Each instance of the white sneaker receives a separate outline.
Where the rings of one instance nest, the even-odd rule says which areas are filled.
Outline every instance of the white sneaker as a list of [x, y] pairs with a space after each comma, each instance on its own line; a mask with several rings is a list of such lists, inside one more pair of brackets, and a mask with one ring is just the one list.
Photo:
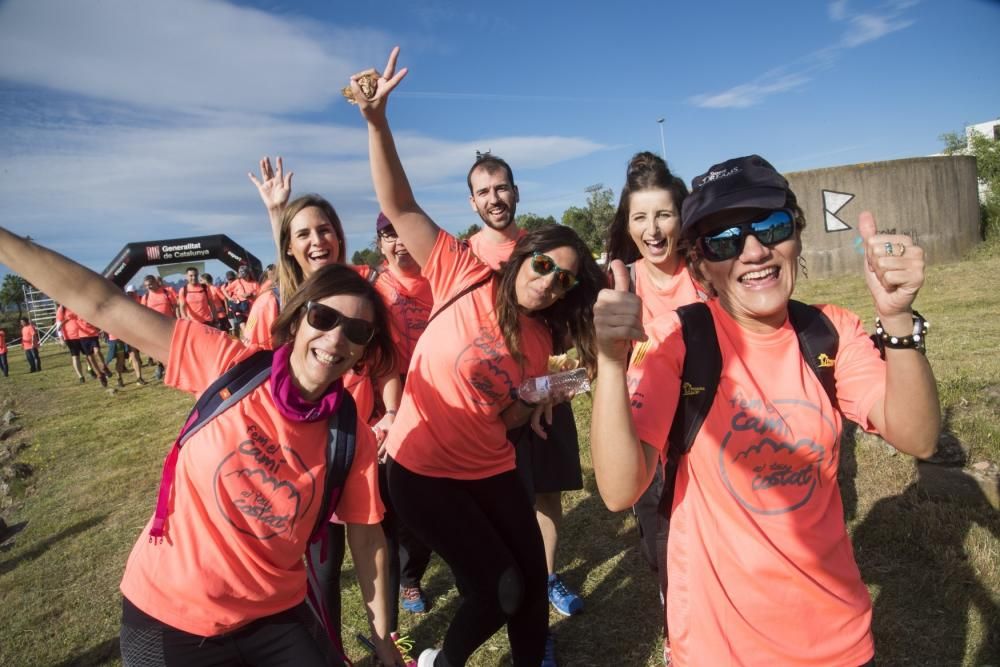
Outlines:
[[441, 649], [425, 649], [420, 653], [417, 664], [417, 667], [433, 667], [436, 657], [441, 651]]

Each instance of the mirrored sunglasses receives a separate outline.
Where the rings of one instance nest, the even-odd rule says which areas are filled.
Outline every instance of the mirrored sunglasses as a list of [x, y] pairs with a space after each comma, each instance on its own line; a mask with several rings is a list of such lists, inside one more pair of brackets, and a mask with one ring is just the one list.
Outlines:
[[551, 257], [543, 253], [535, 252], [532, 257], [531, 263], [531, 267], [534, 272], [540, 276], [544, 276], [555, 273], [555, 281], [558, 287], [564, 292], [568, 291], [578, 284], [578, 278], [571, 272], [565, 269], [560, 268]]
[[771, 247], [792, 237], [795, 229], [794, 216], [790, 210], [781, 209], [769, 212], [754, 220], [727, 228], [699, 238], [698, 243], [706, 260], [715, 262], [728, 260], [740, 255], [743, 250], [746, 238], [751, 235], [764, 245]]
[[375, 331], [375, 326], [367, 320], [347, 317], [335, 309], [317, 302], [309, 301], [306, 305], [306, 320], [312, 328], [322, 331], [330, 331], [338, 326], [342, 326], [344, 334], [349, 341], [357, 345], [367, 345], [373, 338]]

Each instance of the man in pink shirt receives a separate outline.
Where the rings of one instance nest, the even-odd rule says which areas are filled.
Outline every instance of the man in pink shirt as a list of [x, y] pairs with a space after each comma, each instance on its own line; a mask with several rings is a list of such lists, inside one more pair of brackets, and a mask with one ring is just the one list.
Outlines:
[[32, 324], [28, 318], [21, 318], [21, 342], [29, 367], [31, 373], [42, 371], [38, 349], [39, 345], [39, 337], [36, 327]]

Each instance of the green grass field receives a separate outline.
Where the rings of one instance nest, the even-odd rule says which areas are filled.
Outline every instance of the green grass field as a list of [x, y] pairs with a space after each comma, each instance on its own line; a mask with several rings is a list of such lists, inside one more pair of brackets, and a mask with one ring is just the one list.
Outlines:
[[[52, 344], [43, 350], [43, 374], [29, 375], [19, 348], [10, 350], [11, 377], [0, 379], [0, 413], [13, 408], [23, 429], [6, 441], [30, 443], [17, 459], [35, 467], [31, 480], [13, 485], [16, 501], [2, 512], [9, 525], [27, 524], [0, 552], [0, 666], [116, 664], [120, 600], [117, 587], [128, 552], [153, 509], [161, 462], [192, 399], [157, 383], [140, 388], [128, 377], [126, 388], [111, 395], [94, 382], [77, 386], [65, 352]], [[918, 486], [919, 469], [911, 458], [891, 454], [879, 440], [864, 436], [843, 449], [842, 488], [860, 569], [875, 601], [874, 627], [879, 665], [1000, 665], [1000, 517], [984, 500], [931, 500]], [[658, 628], [659, 604], [655, 582], [638, 554], [635, 525], [629, 513], [608, 513], [595, 491], [589, 453], [589, 396], [575, 401], [585, 475], [585, 490], [564, 496], [565, 520], [561, 533], [560, 568], [568, 582], [585, 594], [586, 611], [574, 618], [550, 617], [557, 635], [559, 663], [566, 666], [659, 665]], [[947, 430], [969, 450], [969, 464], [1000, 460], [1000, 258], [995, 244], [960, 263], [932, 268], [917, 306], [932, 323], [928, 354], [939, 380]], [[449, 572], [435, 559], [425, 581], [435, 607], [420, 618], [403, 613], [403, 627], [422, 648], [439, 642], [457, 600]], [[831, 301], [848, 307], [871, 320], [871, 305], [861, 279], [801, 280], [796, 297], [810, 302]], [[367, 628], [350, 564], [345, 569], [344, 632], [351, 655], [361, 659], [365, 654], [353, 637]], [[472, 665], [510, 664], [505, 637], [501, 632], [473, 657]]]

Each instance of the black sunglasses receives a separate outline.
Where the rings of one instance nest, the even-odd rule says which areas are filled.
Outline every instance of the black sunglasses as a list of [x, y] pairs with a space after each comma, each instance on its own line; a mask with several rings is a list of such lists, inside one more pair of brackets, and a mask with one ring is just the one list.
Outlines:
[[535, 252], [532, 257], [531, 263], [531, 267], [534, 272], [541, 276], [545, 276], [555, 272], [555, 280], [557, 285], [563, 292], [567, 292], [578, 284], [578, 278], [571, 272], [565, 269], [560, 268], [552, 258], [543, 253]]
[[338, 326], [342, 326], [345, 335], [350, 342], [363, 346], [368, 344], [373, 338], [375, 331], [375, 326], [367, 320], [347, 317], [335, 309], [313, 301], [308, 301], [306, 305], [306, 321], [312, 328], [322, 331], [330, 331]]
[[757, 219], [702, 236], [698, 239], [698, 243], [706, 260], [716, 262], [731, 259], [741, 254], [747, 237], [752, 235], [761, 243], [769, 247], [791, 238], [795, 229], [794, 217], [791, 211], [783, 209], [768, 212]]

